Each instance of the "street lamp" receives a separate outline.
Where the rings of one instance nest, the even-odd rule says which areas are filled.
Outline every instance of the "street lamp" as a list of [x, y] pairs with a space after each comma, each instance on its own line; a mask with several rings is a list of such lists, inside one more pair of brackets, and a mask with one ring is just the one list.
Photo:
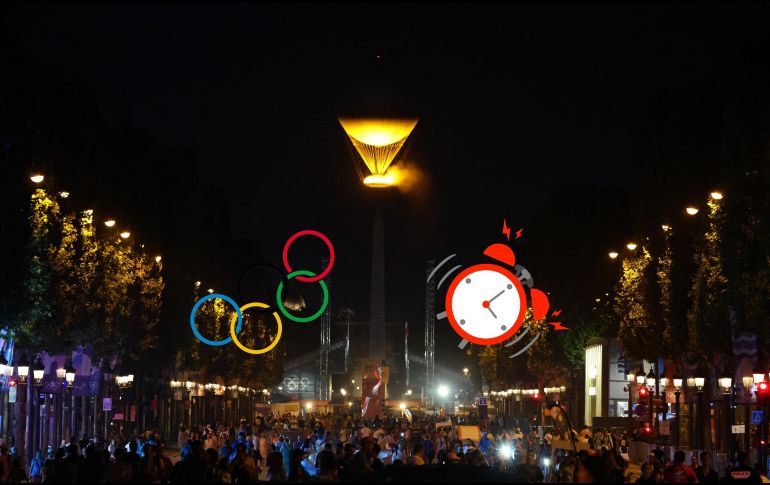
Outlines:
[[619, 255], [619, 253], [615, 251], [612, 251], [608, 253], [608, 255], [610, 258], [611, 259], [616, 259]]
[[42, 382], [45, 371], [45, 367], [42, 361], [38, 355], [38, 357], [33, 366], [33, 372], [34, 384], [38, 387]]
[[120, 237], [124, 239], [128, 239], [131, 235], [132, 234], [128, 231], [124, 231], [120, 233]]
[[17, 369], [20, 380], [22, 384], [26, 383], [27, 378], [29, 374], [29, 362], [25, 354], [22, 355], [17, 365]]
[[116, 223], [117, 222], [113, 219], [109, 219], [104, 221], [104, 225], [109, 228], [114, 227]]
[[686, 208], [686, 213], [691, 216], [698, 214], [699, 210], [700, 209], [691, 206]]
[[705, 378], [696, 376], [693, 380], [696, 388], [697, 388], [698, 410], [697, 442], [698, 449], [702, 449], [704, 445], [704, 438], [703, 431], [704, 421], [703, 388], [705, 384]]
[[732, 432], [731, 424], [732, 420], [730, 414], [730, 403], [732, 384], [732, 377], [721, 377], [719, 380], [720, 387], [722, 388], [722, 396], [724, 404], [725, 428], [725, 439], [724, 437], [725, 450], [729, 450], [730, 448]]
[[630, 251], [634, 251], [637, 247], [637, 244], [633, 242], [628, 242], [626, 246]]
[[[656, 374], [654, 370], [654, 366], [651, 366], [649, 372], [646, 377], [646, 383], [648, 391], [648, 417], [650, 426], [654, 426], [657, 431], [657, 419], [653, 423], [653, 395], [655, 392], [655, 386], [657, 378]], [[657, 409], [655, 413], [657, 415]]]
[[30, 176], [30, 178], [31, 181], [36, 184], [42, 183], [45, 177], [44, 176], [44, 175], [37, 173], [34, 174]]
[[675, 405], [676, 419], [675, 423], [676, 429], [675, 444], [677, 447], [680, 446], [680, 403], [681, 389], [683, 384], [683, 380], [680, 374], [675, 374], [675, 377], [673, 378], [673, 382], [675, 389]]
[[715, 200], [721, 200], [723, 199], [723, 195], [722, 193], [718, 191], [715, 191], [710, 193], [711, 198]]
[[68, 388], [72, 388], [75, 380], [76, 371], [72, 365], [71, 360], [64, 369], [64, 377]]

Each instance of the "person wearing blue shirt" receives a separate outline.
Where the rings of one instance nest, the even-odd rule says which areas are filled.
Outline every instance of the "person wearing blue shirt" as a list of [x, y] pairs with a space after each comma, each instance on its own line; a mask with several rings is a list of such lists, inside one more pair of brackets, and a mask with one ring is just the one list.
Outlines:
[[482, 436], [479, 442], [479, 448], [481, 452], [485, 455], [486, 455], [489, 448], [491, 444], [491, 442], [487, 435], [487, 432], [482, 432]]

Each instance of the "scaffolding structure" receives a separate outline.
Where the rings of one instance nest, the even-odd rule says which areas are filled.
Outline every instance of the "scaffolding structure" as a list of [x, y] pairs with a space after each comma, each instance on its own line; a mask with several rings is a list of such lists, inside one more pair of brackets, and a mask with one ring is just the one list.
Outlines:
[[[329, 370], [329, 355], [331, 348], [330, 338], [332, 322], [331, 315], [331, 302], [329, 302], [322, 316], [321, 323], [319, 369], [319, 389], [317, 395], [317, 400], [330, 400], [331, 396], [331, 382]], [[325, 258], [322, 262], [323, 271], [328, 265], [329, 261]], [[327, 278], [327, 287], [330, 286], [330, 282]]]
[[435, 385], [435, 324], [436, 320], [435, 307], [435, 287], [433, 283], [427, 280], [431, 273], [435, 267], [435, 260], [431, 259], [427, 262], [426, 272], [425, 317], [425, 369], [426, 373], [425, 378], [424, 392], [424, 397], [429, 405], [432, 405]]

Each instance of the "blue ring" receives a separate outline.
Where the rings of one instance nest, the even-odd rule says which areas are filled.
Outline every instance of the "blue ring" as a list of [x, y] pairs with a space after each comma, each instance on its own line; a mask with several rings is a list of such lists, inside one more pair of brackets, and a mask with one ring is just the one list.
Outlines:
[[213, 341], [206, 338], [201, 335], [195, 324], [195, 316], [200, 306], [206, 301], [210, 299], [217, 298], [227, 301], [236, 310], [237, 316], [236, 334], [241, 331], [243, 321], [241, 309], [234, 300], [226, 295], [213, 293], [205, 296], [197, 301], [193, 307], [189, 317], [190, 325], [195, 336], [203, 343], [212, 346], [223, 346], [233, 341], [231, 337], [218, 341]]

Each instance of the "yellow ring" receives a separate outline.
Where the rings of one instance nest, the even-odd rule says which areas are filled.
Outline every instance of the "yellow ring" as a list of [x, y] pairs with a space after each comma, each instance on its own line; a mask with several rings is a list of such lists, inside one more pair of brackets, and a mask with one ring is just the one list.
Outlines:
[[[277, 312], [273, 312], [273, 315], [277, 323], [277, 334], [274, 340], [268, 346], [263, 349], [251, 349], [243, 345], [238, 339], [235, 330], [237, 319], [237, 314], [231, 318], [230, 330], [230, 334], [234, 343], [244, 352], [255, 355], [262, 354], [271, 351], [276, 346], [280, 339], [282, 334], [282, 322]], [[241, 312], [253, 307], [264, 308], [269, 308], [269, 305], [257, 302], [253, 302], [240, 307]]]

